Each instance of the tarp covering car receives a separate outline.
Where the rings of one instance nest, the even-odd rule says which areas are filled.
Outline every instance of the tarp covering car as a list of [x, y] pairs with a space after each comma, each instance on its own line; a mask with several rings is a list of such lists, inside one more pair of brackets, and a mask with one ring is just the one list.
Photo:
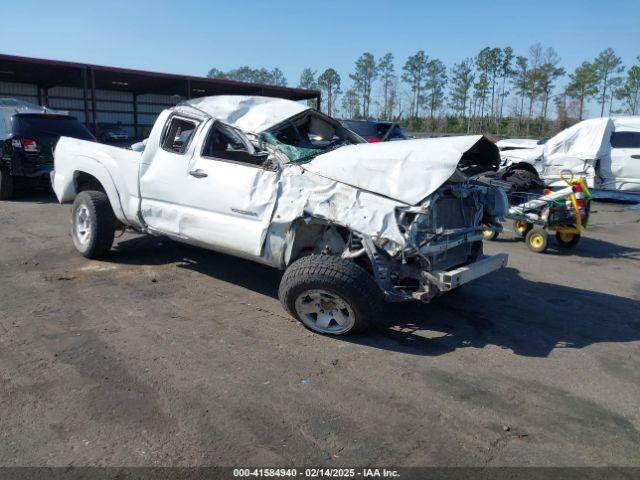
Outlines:
[[610, 148], [609, 139], [614, 126], [614, 120], [611, 118], [597, 118], [584, 121], [562, 131], [553, 137], [544, 145], [543, 154], [546, 159], [550, 160], [555, 156], [571, 157], [586, 160], [599, 158], [608, 152]]
[[562, 131], [550, 139], [543, 145], [532, 148], [505, 148], [504, 144], [499, 144], [505, 167], [521, 163], [528, 163], [533, 165], [548, 186], [564, 186], [566, 176], [578, 176], [585, 179], [589, 188], [631, 191], [640, 191], [640, 164], [637, 160], [640, 156], [640, 117], [624, 116], [589, 119], [578, 123]]

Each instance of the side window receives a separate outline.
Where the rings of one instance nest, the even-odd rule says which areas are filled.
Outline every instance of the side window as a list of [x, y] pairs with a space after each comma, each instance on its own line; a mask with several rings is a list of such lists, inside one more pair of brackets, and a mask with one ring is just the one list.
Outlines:
[[248, 140], [244, 139], [233, 129], [221, 124], [217, 123], [211, 127], [203, 148], [202, 155], [205, 157], [248, 163], [254, 165], [261, 164], [261, 157], [253, 154], [253, 149], [248, 142]]
[[623, 131], [619, 132], [613, 132], [611, 136], [611, 144], [612, 148], [640, 148], [640, 132], [628, 132]]
[[169, 151], [180, 154], [184, 154], [188, 148], [189, 142], [193, 135], [197, 126], [195, 122], [190, 121], [175, 117], [173, 117], [170, 121], [168, 128], [166, 129], [162, 143], [162, 148]]
[[391, 133], [388, 138], [391, 139], [399, 139], [401, 140], [406, 138], [406, 135], [403, 129], [397, 125], [395, 125]]

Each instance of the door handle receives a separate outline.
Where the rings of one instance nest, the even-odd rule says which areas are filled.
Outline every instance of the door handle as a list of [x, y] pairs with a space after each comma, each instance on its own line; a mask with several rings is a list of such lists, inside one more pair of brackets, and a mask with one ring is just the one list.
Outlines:
[[208, 174], [202, 170], [200, 169], [196, 169], [198, 170], [191, 171], [188, 173], [192, 176], [196, 178], [204, 178], [208, 176]]
[[640, 159], [640, 154], [635, 154], [630, 156], [632, 157], [630, 158], [636, 159]]

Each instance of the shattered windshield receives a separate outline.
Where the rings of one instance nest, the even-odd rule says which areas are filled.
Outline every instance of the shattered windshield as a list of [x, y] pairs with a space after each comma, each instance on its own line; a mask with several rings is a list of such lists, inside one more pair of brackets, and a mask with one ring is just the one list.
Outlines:
[[336, 121], [315, 111], [307, 111], [283, 122], [266, 132], [260, 137], [268, 144], [280, 151], [290, 161], [296, 163], [304, 163], [310, 161], [316, 156], [346, 145], [361, 143], [365, 141], [345, 128]]

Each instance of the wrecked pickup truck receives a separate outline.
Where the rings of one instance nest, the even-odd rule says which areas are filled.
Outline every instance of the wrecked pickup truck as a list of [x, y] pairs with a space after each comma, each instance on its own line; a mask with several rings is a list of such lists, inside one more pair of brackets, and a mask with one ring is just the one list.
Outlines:
[[219, 96], [190, 100], [160, 114], [141, 152], [62, 137], [56, 148], [52, 184], [60, 202], [72, 202], [72, 236], [76, 249], [89, 258], [101, 257], [110, 251], [116, 230], [124, 226], [259, 262], [285, 270], [279, 289], [279, 297], [286, 310], [311, 330], [327, 334], [346, 334], [364, 330], [376, 317], [384, 301], [427, 300], [506, 265], [507, 254], [482, 255], [482, 225], [493, 225], [507, 210], [506, 195], [498, 188], [473, 180], [478, 173], [499, 168], [499, 149], [483, 136], [473, 136], [370, 144], [329, 117], [298, 102], [265, 97]]

